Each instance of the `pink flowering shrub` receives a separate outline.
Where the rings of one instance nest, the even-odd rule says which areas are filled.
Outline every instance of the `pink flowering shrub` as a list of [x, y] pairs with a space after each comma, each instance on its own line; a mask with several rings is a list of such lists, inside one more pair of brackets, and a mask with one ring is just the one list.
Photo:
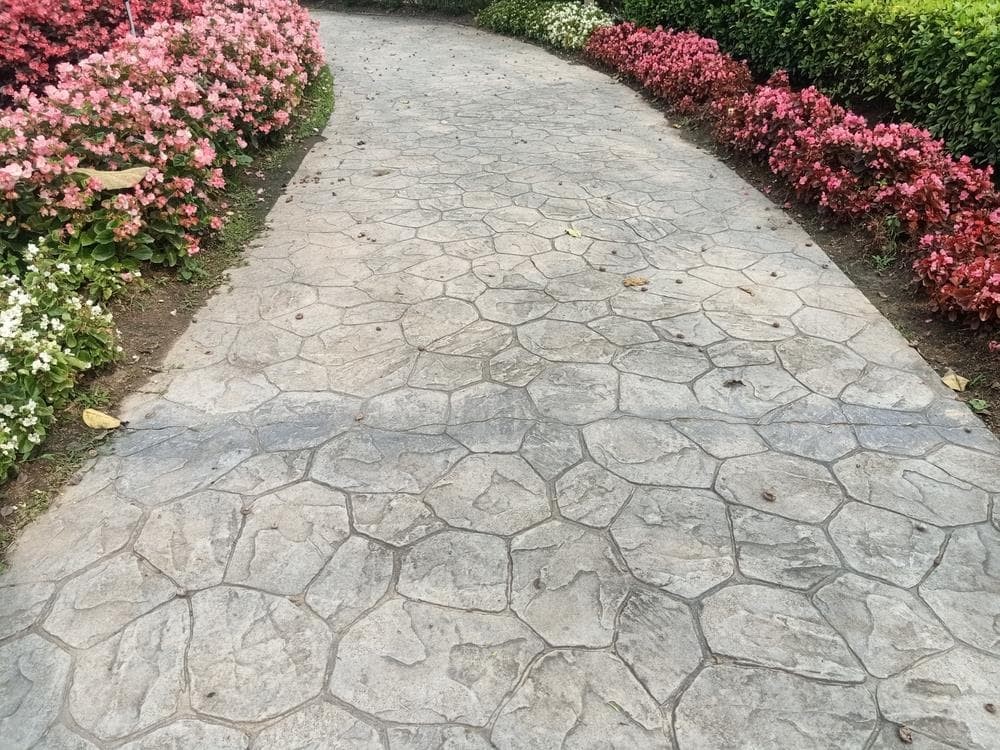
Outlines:
[[682, 112], [693, 112], [709, 102], [727, 99], [748, 89], [753, 82], [746, 64], [720, 52], [716, 42], [691, 32], [677, 32], [659, 27], [652, 30], [628, 23], [615, 26], [597, 28], [591, 36], [586, 49], [591, 57], [626, 74], [641, 84], [653, 94], [670, 102]]
[[[0, 85], [26, 85], [36, 90], [55, 80], [56, 66], [63, 62], [75, 62], [95, 52], [103, 51], [130, 32], [124, 0], [4, 0], [0, 13], [0, 38], [5, 42], [0, 47]], [[191, 17], [201, 11], [201, 0], [132, 0], [133, 17], [138, 29], [142, 30], [158, 21]]]
[[975, 168], [967, 157], [956, 159], [927, 131], [908, 123], [870, 124], [865, 118], [838, 106], [812, 86], [797, 92], [790, 88], [786, 75], [779, 71], [769, 82], [735, 99], [718, 103], [711, 110], [719, 139], [744, 152], [766, 156], [772, 172], [786, 179], [802, 200], [819, 203], [841, 219], [879, 219], [892, 215], [911, 236], [946, 222], [953, 213], [978, 206], [993, 196], [992, 170]]
[[785, 180], [801, 200], [817, 203], [839, 219], [864, 221], [877, 228], [891, 218], [913, 242], [922, 256], [913, 264], [937, 307], [953, 319], [972, 315], [981, 322], [1000, 319], [1000, 197], [992, 183], [993, 169], [975, 167], [967, 157], [955, 158], [929, 132], [909, 123], [869, 124], [865, 118], [839, 106], [813, 87], [794, 91], [781, 70], [764, 85], [755, 86], [745, 65], [720, 52], [715, 41], [690, 33], [641, 28], [627, 23], [595, 30], [585, 49], [590, 57], [638, 81], [646, 90], [682, 111], [709, 119], [719, 140], [737, 150], [766, 159], [771, 171]]
[[[200, 251], [203, 238], [224, 223], [219, 200], [227, 168], [248, 160], [247, 151], [286, 125], [308, 81], [323, 61], [314, 24], [295, 0], [204, 0], [204, 13], [188, 20], [153, 24], [142, 37], [123, 37], [105, 52], [90, 56], [76, 65], [60, 64], [58, 82], [38, 95], [23, 87], [15, 96], [17, 107], [0, 113], [0, 252], [15, 253], [38, 236], [64, 249], [71, 256], [88, 256], [101, 261], [115, 258], [131, 265], [141, 260], [176, 266]], [[139, 185], [123, 190], [103, 190], [100, 182], [73, 171], [79, 168], [118, 170], [136, 167], [149, 168]]]
[[925, 255], [917, 260], [914, 265], [937, 308], [952, 319], [973, 316], [984, 322], [996, 322], [1000, 315], [1000, 206], [959, 212], [947, 228], [925, 235], [919, 244]]

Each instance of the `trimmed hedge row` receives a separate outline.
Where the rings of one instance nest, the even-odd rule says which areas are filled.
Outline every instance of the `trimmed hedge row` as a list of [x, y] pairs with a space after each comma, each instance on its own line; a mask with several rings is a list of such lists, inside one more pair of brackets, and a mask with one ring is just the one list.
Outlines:
[[736, 56], [748, 58], [755, 71], [766, 73], [781, 68], [808, 79], [836, 97], [891, 104], [899, 114], [912, 119], [946, 140], [951, 148], [990, 163], [1000, 162], [1000, 0], [622, 0], [623, 15], [641, 25], [692, 29], [718, 40], [722, 48]]

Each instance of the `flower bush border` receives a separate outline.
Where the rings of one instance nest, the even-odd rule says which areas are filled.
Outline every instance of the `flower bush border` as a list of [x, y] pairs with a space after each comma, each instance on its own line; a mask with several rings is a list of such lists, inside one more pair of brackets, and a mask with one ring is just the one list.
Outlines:
[[[306, 89], [322, 69], [323, 54], [315, 25], [296, 0], [204, 0], [204, 16], [152, 25], [142, 37], [126, 37], [75, 65], [60, 65], [58, 82], [39, 95], [25, 88], [15, 95], [20, 107], [0, 111], [0, 481], [42, 441], [58, 410], [72, 398], [81, 373], [114, 360], [119, 350], [113, 322], [99, 302], [116, 294], [141, 262], [177, 265], [184, 271], [207, 238], [221, 229], [226, 218], [223, 189], [234, 166], [250, 163], [252, 153], [287, 126]], [[116, 172], [139, 166], [139, 180], [111, 179]], [[80, 166], [105, 171], [81, 175]]]
[[717, 42], [691, 32], [644, 28], [628, 22], [594, 30], [585, 49], [586, 56], [636, 81], [653, 96], [709, 122], [719, 142], [738, 151], [766, 160], [771, 171], [787, 183], [801, 200], [814, 203], [841, 220], [863, 220], [874, 228], [892, 222], [903, 230], [913, 251], [920, 253], [913, 265], [937, 309], [953, 320], [996, 323], [1000, 315], [1000, 196], [992, 183], [993, 168], [976, 168], [967, 157], [954, 158], [928, 131], [906, 122], [870, 125], [865, 118], [839, 106], [815, 88], [792, 89], [785, 74], [779, 70], [765, 85], [754, 85], [747, 65], [720, 51]]

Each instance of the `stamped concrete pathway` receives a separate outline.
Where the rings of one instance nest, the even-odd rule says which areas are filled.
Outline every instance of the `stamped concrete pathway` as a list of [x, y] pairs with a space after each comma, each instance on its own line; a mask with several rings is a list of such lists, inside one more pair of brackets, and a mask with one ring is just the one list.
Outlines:
[[[895, 748], [912, 733], [914, 748], [1000, 747], [1000, 463], [996, 441], [798, 227], [719, 163], [685, 142], [628, 87], [517, 41], [427, 20], [319, 14], [338, 83], [336, 116], [271, 215], [269, 230], [171, 353], [165, 374], [128, 404], [129, 427], [20, 541], [0, 588], [0, 747], [5, 748], [235, 749], [644, 748]], [[645, 287], [625, 287], [626, 276], [645, 277]]]

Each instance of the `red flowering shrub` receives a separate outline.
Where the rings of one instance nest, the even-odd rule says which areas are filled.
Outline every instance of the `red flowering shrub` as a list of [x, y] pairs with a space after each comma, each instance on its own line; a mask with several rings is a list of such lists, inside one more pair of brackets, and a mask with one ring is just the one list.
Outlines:
[[869, 125], [866, 119], [837, 105], [813, 87], [793, 92], [784, 73], [778, 73], [767, 83], [733, 101], [722, 102], [712, 109], [718, 137], [727, 144], [749, 153], [765, 155], [772, 171], [786, 179], [802, 200], [817, 202], [841, 218], [871, 218], [877, 222], [886, 216], [895, 216], [911, 237], [943, 223], [956, 211], [972, 208], [993, 199], [992, 170], [975, 168], [966, 156], [955, 160], [929, 132], [908, 123]]
[[[91, 56], [77, 65], [61, 64], [58, 83], [39, 96], [24, 89], [15, 96], [19, 107], [0, 113], [0, 253], [16, 256], [28, 243], [42, 238], [73, 256], [88, 256], [101, 261], [116, 258], [130, 265], [144, 260], [175, 266], [200, 250], [202, 237], [222, 226], [217, 198], [225, 184], [224, 169], [246, 159], [246, 151], [261, 138], [287, 124], [308, 80], [323, 60], [314, 24], [295, 0], [205, 0], [204, 13], [187, 21], [155, 23], [143, 37], [123, 37], [106, 52]], [[74, 170], [82, 167], [107, 171], [147, 166], [148, 172], [135, 187], [113, 192]]]
[[919, 243], [926, 255], [915, 262], [914, 266], [927, 288], [936, 307], [953, 319], [963, 316], [975, 316], [982, 321], [996, 321], [1000, 316], [1000, 208], [982, 209], [959, 212], [948, 229], [925, 235]]
[[749, 89], [752, 83], [751, 74], [745, 63], [720, 52], [716, 42], [691, 32], [677, 32], [659, 27], [652, 30], [625, 23], [617, 26], [597, 28], [591, 36], [586, 50], [590, 56], [626, 74], [640, 83], [653, 94], [670, 102], [683, 112], [692, 112], [709, 102], [726, 99]]
[[[95, 52], [103, 51], [130, 32], [124, 0], [4, 0], [0, 13], [0, 85], [26, 85], [37, 90], [43, 85], [55, 80], [56, 66], [63, 62], [75, 62]], [[133, 18], [138, 29], [142, 30], [158, 21], [191, 17], [201, 12], [201, 0], [131, 0]]]
[[875, 227], [892, 217], [911, 239], [923, 235], [918, 247], [924, 255], [914, 265], [938, 308], [952, 317], [971, 314], [984, 321], [1000, 318], [1000, 198], [992, 183], [992, 168], [976, 168], [967, 157], [955, 158], [929, 132], [909, 123], [869, 124], [865, 118], [839, 106], [813, 87], [794, 91], [781, 70], [763, 86], [753, 86], [746, 65], [719, 51], [716, 42], [690, 33], [648, 29], [625, 23], [596, 30], [588, 42], [586, 54], [640, 82], [648, 91], [685, 112], [699, 114], [712, 122], [718, 140], [740, 151], [767, 159], [771, 172], [783, 178], [802, 200], [818, 203], [840, 219], [865, 220]]

